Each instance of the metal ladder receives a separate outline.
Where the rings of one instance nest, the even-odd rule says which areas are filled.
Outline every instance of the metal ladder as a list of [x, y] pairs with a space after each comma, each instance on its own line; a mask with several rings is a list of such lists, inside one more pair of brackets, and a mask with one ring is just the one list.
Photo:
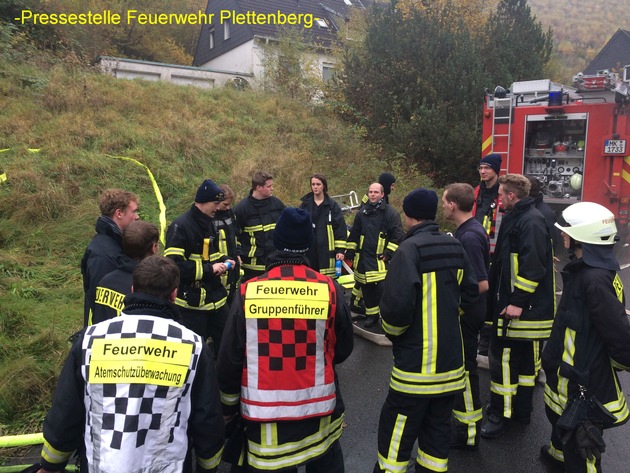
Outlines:
[[[511, 143], [511, 132], [513, 105], [513, 97], [510, 96], [505, 98], [494, 98], [494, 108], [492, 124], [492, 137], [491, 152], [497, 154], [504, 155], [502, 170], [508, 171], [509, 167], [509, 151]], [[507, 146], [505, 151], [495, 150], [495, 138], [507, 138]], [[502, 133], [496, 134], [495, 130], [498, 121], [505, 120], [507, 117], [507, 133]], [[497, 117], [497, 108], [504, 108], [507, 106], [508, 110], [508, 116]]]

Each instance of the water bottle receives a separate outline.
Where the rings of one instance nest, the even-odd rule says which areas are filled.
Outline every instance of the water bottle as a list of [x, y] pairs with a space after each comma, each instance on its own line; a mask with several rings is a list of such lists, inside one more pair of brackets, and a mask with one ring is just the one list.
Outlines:
[[232, 263], [228, 261], [224, 262], [224, 263], [226, 267], [226, 270], [231, 270], [232, 268]]
[[336, 260], [335, 267], [335, 277], [337, 278], [341, 276], [342, 274], [342, 261], [340, 260]]

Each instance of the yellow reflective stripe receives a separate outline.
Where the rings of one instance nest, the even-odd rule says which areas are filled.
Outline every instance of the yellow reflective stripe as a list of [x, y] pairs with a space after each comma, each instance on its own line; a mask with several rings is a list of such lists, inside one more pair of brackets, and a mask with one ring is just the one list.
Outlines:
[[408, 329], [410, 325], [408, 325], [401, 327], [394, 326], [389, 324], [384, 320], [382, 320], [382, 327], [385, 333], [395, 336], [397, 336], [401, 335]]
[[219, 251], [216, 252], [209, 255], [209, 260], [212, 261], [217, 261], [224, 255]]
[[352, 242], [348, 241], [346, 245], [347, 250], [352, 250], [356, 251], [357, 247], [357, 243], [356, 242]]
[[203, 262], [199, 260], [195, 260], [195, 281], [200, 281], [203, 277]]
[[534, 387], [535, 385], [535, 376], [533, 375], [519, 375], [518, 382], [518, 386]]
[[243, 227], [243, 231], [247, 233], [253, 233], [263, 231], [263, 232], [267, 232], [275, 229], [276, 224], [275, 223], [271, 223], [269, 224], [263, 225], [261, 224], [253, 226], [247, 226]]
[[575, 349], [575, 345], [576, 331], [566, 327], [564, 338], [562, 360], [562, 361], [570, 365], [570, 366], [574, 366]]
[[379, 452], [378, 461], [380, 467], [385, 469], [385, 471], [399, 472], [405, 472], [408, 461], [397, 461], [401, 443], [407, 419], [407, 416], [398, 413], [393, 427], [387, 453], [387, 457], [383, 457]]
[[265, 270], [265, 266], [264, 265], [250, 264], [243, 263], [242, 265], [243, 269], [246, 269], [258, 271], [263, 271]]
[[512, 292], [514, 291], [515, 283], [518, 272], [519, 265], [518, 260], [518, 253], [510, 253], [511, 260], [510, 271], [511, 269], [510, 286], [510, 291]]
[[616, 274], [612, 284], [616, 294], [619, 301], [623, 303], [623, 298], [624, 294], [623, 291], [624, 287], [623, 283], [618, 274]]
[[458, 285], [462, 285], [461, 284], [463, 280], [464, 272], [461, 268], [457, 270], [457, 277]]
[[564, 458], [563, 451], [557, 449], [550, 443], [549, 445], [548, 452], [553, 458], [561, 462], [564, 462]]
[[422, 274], [422, 288], [423, 292], [422, 299], [422, 324], [424, 335], [421, 366], [424, 373], [435, 373], [437, 369], [438, 338], [437, 305], [437, 289], [436, 272]]
[[448, 469], [448, 458], [441, 458], [430, 455], [422, 450], [418, 446], [416, 462], [423, 468], [431, 471], [440, 472], [446, 472]]
[[[192, 306], [188, 305], [186, 301], [176, 297], [175, 304], [182, 307], [193, 310], [208, 311], [218, 309], [224, 306], [227, 301], [227, 296], [218, 301], [214, 302], [207, 303], [200, 306]], [[205, 300], [205, 292], [204, 290], [202, 295], [201, 300]]]
[[367, 307], [367, 305], [365, 310], [366, 316], [377, 315], [380, 313], [379, 308], [379, 306], [371, 307]]
[[343, 249], [345, 249], [347, 246], [346, 241], [344, 240], [334, 240], [334, 248]]
[[465, 389], [464, 376], [464, 366], [448, 372], [431, 374], [423, 373], [416, 373], [406, 372], [394, 367], [390, 381], [390, 387], [396, 391], [414, 395], [433, 395], [447, 393]]
[[335, 247], [334, 233], [333, 230], [332, 226], [329, 222], [326, 227], [327, 231], [327, 240], [328, 250], [330, 251], [334, 251]]
[[[466, 371], [465, 376], [465, 389], [462, 395], [465, 412], [453, 409], [454, 418], [463, 424], [467, 424], [469, 426], [468, 431], [468, 443], [472, 440], [471, 446], [474, 442], [476, 433], [476, 423], [482, 419], [482, 408], [475, 409], [473, 400], [472, 387], [470, 381], [470, 375], [469, 371]], [[471, 432], [470, 425], [474, 426], [474, 428]]]
[[256, 249], [257, 251], [256, 239], [255, 235], [252, 234], [250, 238], [250, 251], [249, 251], [247, 256], [251, 259], [255, 259]]
[[487, 215], [485, 216], [484, 217], [483, 222], [482, 224], [487, 234], [490, 235], [491, 231], [491, 221]]
[[209, 470], [213, 469], [218, 467], [220, 463], [223, 451], [223, 447], [212, 457], [208, 459], [197, 456], [197, 463], [203, 468]]
[[377, 241], [376, 250], [376, 255], [384, 253], [386, 240], [383, 238], [382, 233], [379, 233], [379, 236]]
[[396, 243], [390, 242], [389, 241], [386, 248], [391, 251], [394, 252], [398, 249], [398, 245]]
[[60, 464], [66, 462], [69, 458], [73, 452], [64, 452], [56, 449], [45, 439], [44, 442], [41, 454], [42, 458], [48, 462], [54, 464]]
[[226, 405], [235, 405], [239, 403], [240, 401], [240, 393], [231, 394], [220, 391], [220, 394], [221, 402]]
[[181, 248], [173, 247], [167, 247], [164, 252], [164, 256], [178, 256], [185, 257], [185, 249]]
[[553, 320], [531, 321], [516, 319], [509, 320], [501, 319], [497, 319], [497, 326], [500, 332], [505, 338], [530, 339], [534, 340], [548, 338], [550, 334], [553, 324]]
[[321, 419], [319, 431], [299, 441], [279, 444], [276, 423], [262, 423], [257, 427], [261, 429], [261, 444], [248, 441], [248, 461], [250, 465], [258, 470], [274, 471], [299, 465], [326, 452], [334, 442], [340, 438], [342, 431], [343, 416], [331, 422], [329, 415]]
[[514, 286], [529, 293], [534, 293], [539, 284], [538, 282], [532, 281], [525, 278], [517, 274], [514, 282]]
[[206, 261], [210, 259], [209, 258], [210, 238], [204, 238], [203, 241], [203, 246], [201, 258]]
[[0, 171], [0, 184], [4, 183], [7, 179], [7, 176], [5, 172], [4, 171]]

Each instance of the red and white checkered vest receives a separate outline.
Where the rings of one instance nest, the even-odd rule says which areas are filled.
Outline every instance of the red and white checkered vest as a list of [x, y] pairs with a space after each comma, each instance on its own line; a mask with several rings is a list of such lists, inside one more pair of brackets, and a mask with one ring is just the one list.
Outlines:
[[286, 265], [273, 268], [262, 276], [251, 280], [241, 286], [246, 324], [246, 361], [241, 384], [241, 411], [244, 418], [264, 422], [301, 419], [328, 415], [334, 410], [336, 402], [333, 362], [336, 341], [335, 320], [337, 292], [331, 279], [303, 265]]

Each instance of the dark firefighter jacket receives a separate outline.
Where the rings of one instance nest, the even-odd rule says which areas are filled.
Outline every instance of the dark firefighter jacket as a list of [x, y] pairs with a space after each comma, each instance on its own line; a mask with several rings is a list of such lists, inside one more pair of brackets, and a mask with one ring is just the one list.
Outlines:
[[475, 189], [474, 195], [475, 199], [472, 212], [475, 217], [483, 226], [488, 236], [490, 244], [490, 254], [494, 253], [500, 225], [505, 212], [498, 197], [499, 182], [490, 188], [487, 188], [485, 182], [481, 182]]
[[223, 261], [228, 258], [219, 254], [217, 246], [217, 240], [212, 219], [203, 213], [193, 204], [191, 208], [172, 222], [167, 231], [164, 256], [171, 258], [177, 265], [180, 271], [180, 284], [177, 295], [176, 304], [186, 309], [201, 310], [215, 310], [226, 304], [227, 293], [219, 277], [213, 274], [212, 264]]
[[248, 270], [264, 272], [267, 258], [275, 249], [273, 245], [273, 231], [280, 215], [285, 206], [279, 199], [274, 196], [261, 200], [253, 198], [250, 191], [250, 196], [243, 199], [234, 207], [234, 211], [240, 233], [238, 237], [241, 249], [243, 268]]
[[71, 350], [61, 372], [51, 407], [44, 421], [44, 445], [42, 451], [42, 467], [52, 471], [61, 470], [74, 450], [83, 444], [85, 453], [81, 471], [99, 471], [105, 473], [126, 471], [143, 472], [181, 472], [190, 438], [197, 458], [198, 471], [215, 471], [219, 464], [224, 440], [224, 425], [212, 355], [201, 338], [172, 319], [180, 316], [172, 303], [144, 294], [134, 294], [127, 297], [124, 311], [121, 316], [86, 328]]
[[442, 396], [465, 390], [464, 360], [459, 319], [460, 313], [470, 307], [478, 298], [478, 282], [465, 251], [458, 240], [440, 231], [435, 221], [426, 221], [412, 227], [405, 236], [394, 255], [384, 283], [384, 291], [380, 306], [383, 329], [393, 345], [394, 365], [389, 388], [405, 395], [418, 396]]
[[135, 259], [129, 257], [122, 253], [118, 259], [120, 267], [103, 277], [94, 290], [93, 295], [91, 299], [95, 301], [94, 306], [91, 325], [116, 317], [120, 314], [124, 306], [124, 297], [131, 293], [132, 281], [132, 273], [138, 263]]
[[383, 280], [387, 272], [386, 261], [389, 261], [403, 236], [402, 224], [399, 214], [391, 207], [383, 201], [379, 207], [375, 208], [369, 204], [363, 206], [356, 216], [348, 237], [346, 257], [354, 262], [355, 280], [362, 284], [379, 282]]
[[[342, 211], [337, 202], [326, 195], [323, 202], [317, 207], [315, 204], [312, 192], [302, 197], [300, 208], [306, 209], [309, 213], [313, 221], [313, 227], [314, 237], [313, 244], [307, 255], [309, 262], [313, 268], [325, 275], [332, 276], [335, 274], [335, 268], [336, 254], [344, 252], [346, 248], [347, 226], [344, 219]], [[318, 215], [315, 220], [314, 215]]]
[[[217, 367], [224, 414], [229, 415], [241, 412], [247, 417], [248, 458], [249, 464], [260, 470], [278, 470], [274, 466], [278, 461], [285, 467], [294, 467], [323, 454], [341, 436], [344, 407], [334, 371], [335, 365], [342, 362], [351, 354], [353, 347], [353, 333], [351, 317], [340, 286], [337, 282], [308, 268], [304, 257], [284, 252], [275, 252], [269, 257], [270, 264], [266, 273], [242, 284], [232, 305], [220, 350]], [[318, 308], [320, 316], [284, 315], [280, 317], [261, 314], [261, 309], [296, 310], [303, 306]], [[307, 297], [300, 293], [306, 286], [316, 288], [316, 292], [310, 291]], [[266, 417], [266, 421], [256, 421], [251, 418]]]
[[241, 256], [239, 250], [237, 243], [238, 228], [235, 215], [231, 209], [227, 210], [217, 211], [213, 220], [213, 222], [218, 240], [218, 250], [220, 254], [230, 259], [234, 260], [236, 266], [230, 270], [221, 275], [221, 281], [228, 291], [236, 284], [240, 276], [240, 267], [237, 256]]
[[615, 271], [589, 266], [581, 258], [568, 263], [563, 271], [563, 292], [550, 337], [545, 346], [541, 360], [547, 377], [544, 396], [545, 404], [557, 414], [561, 415], [569, 399], [579, 394], [578, 384], [587, 387], [586, 398], [593, 394], [617, 419], [615, 424], [621, 424], [627, 421], [629, 413], [625, 397], [618, 379], [617, 370], [630, 370], [630, 326], [625, 311], [625, 300], [622, 283]]
[[[489, 320], [494, 320], [494, 327], [499, 337], [521, 340], [541, 340], [549, 337], [555, 312], [555, 283], [551, 240], [545, 219], [534, 206], [534, 200], [529, 196], [518, 201], [513, 208], [504, 215], [495, 251], [492, 257], [489, 277], [488, 310]], [[514, 305], [523, 309], [520, 319], [507, 320], [498, 314], [509, 305]]]
[[87, 248], [81, 261], [81, 271], [83, 278], [84, 298], [84, 326], [91, 324], [91, 312], [93, 308], [94, 301], [90, 297], [99, 281], [107, 274], [115, 270], [118, 266], [117, 258], [122, 252], [122, 235], [118, 226], [108, 217], [102, 216], [97, 219], [95, 226], [96, 234], [92, 239]]

